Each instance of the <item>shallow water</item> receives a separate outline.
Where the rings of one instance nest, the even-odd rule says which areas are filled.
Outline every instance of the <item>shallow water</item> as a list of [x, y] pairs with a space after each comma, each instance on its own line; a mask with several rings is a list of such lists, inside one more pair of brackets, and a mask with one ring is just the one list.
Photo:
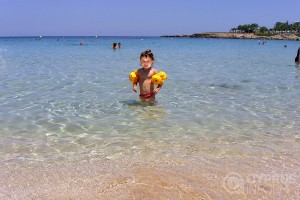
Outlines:
[[[96, 159], [107, 159], [112, 160], [125, 159], [137, 162], [160, 162], [166, 160], [171, 162], [182, 156], [192, 162], [200, 158], [213, 159], [221, 158], [232, 161], [244, 158], [249, 161], [256, 160], [260, 162], [281, 160], [293, 174], [299, 170], [300, 148], [300, 71], [293, 63], [300, 41], [269, 41], [264, 45], [258, 45], [258, 40], [204, 39], [161, 38], [153, 37], [65, 37], [61, 38], [51, 37], [43, 37], [40, 41], [33, 38], [0, 38], [0, 163], [31, 161], [63, 162], [67, 160]], [[168, 73], [168, 78], [156, 99], [156, 104], [150, 105], [140, 102], [137, 94], [132, 91], [132, 87], [128, 79], [128, 74], [139, 67], [139, 54], [146, 49], [151, 49], [156, 59], [155, 68]], [[122, 43], [122, 49], [112, 50], [111, 46], [114, 41]], [[81, 40], [85, 40], [86, 46], [78, 45]], [[270, 170], [279, 168], [270, 166]]]

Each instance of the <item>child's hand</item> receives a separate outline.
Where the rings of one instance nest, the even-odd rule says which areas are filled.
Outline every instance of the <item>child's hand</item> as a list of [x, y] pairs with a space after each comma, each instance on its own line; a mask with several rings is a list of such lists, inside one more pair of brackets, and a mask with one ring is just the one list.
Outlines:
[[157, 88], [153, 90], [153, 93], [156, 94], [160, 91], [160, 88]]
[[133, 91], [136, 92], [137, 92], [137, 86], [135, 85], [133, 85]]

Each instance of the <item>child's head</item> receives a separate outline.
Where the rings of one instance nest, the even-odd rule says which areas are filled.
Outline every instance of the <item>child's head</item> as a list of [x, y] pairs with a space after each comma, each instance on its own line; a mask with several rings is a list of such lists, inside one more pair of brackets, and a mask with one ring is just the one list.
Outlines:
[[140, 58], [141, 65], [144, 69], [148, 69], [151, 68], [154, 62], [154, 57], [150, 49], [147, 50], [141, 53]]

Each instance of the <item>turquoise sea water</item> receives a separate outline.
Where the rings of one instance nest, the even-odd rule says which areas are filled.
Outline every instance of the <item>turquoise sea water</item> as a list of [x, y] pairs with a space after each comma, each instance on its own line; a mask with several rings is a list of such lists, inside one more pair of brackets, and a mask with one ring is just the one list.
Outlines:
[[[300, 41], [269, 41], [264, 45], [258, 45], [258, 40], [204, 39], [194, 39], [147, 37], [44, 37], [40, 40], [29, 38], [0, 38], [0, 161], [38, 160], [91, 157], [116, 158], [121, 156], [136, 157], [140, 159], [155, 159], [167, 155], [194, 155], [207, 154], [215, 156], [224, 155], [223, 148], [231, 152], [227, 155], [237, 155], [243, 148], [244, 154], [261, 156], [266, 148], [282, 152], [288, 152], [293, 155], [294, 161], [299, 160], [300, 126], [300, 70], [293, 64], [297, 49], [300, 45]], [[139, 67], [139, 54], [146, 49], [151, 49], [156, 59], [155, 68], [168, 73], [168, 78], [158, 96], [154, 106], [141, 103], [136, 93], [132, 92], [132, 87], [128, 79], [128, 74]], [[122, 49], [111, 50], [112, 42], [122, 42]], [[80, 46], [79, 41], [85, 41], [86, 45]], [[261, 150], [250, 150], [254, 145]]]

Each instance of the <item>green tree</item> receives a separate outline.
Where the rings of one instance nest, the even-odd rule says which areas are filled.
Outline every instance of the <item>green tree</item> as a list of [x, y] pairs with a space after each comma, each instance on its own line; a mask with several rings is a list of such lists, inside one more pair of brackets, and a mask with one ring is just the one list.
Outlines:
[[258, 30], [259, 29], [259, 25], [255, 23], [254, 23], [250, 25], [249, 26], [249, 32], [253, 33], [254, 32]]
[[285, 22], [287, 23], [277, 22], [276, 23], [274, 26], [274, 30], [277, 31], [286, 31], [290, 29], [291, 28], [288, 22], [289, 21]]
[[269, 31], [267, 27], [263, 26], [264, 27], [260, 27], [259, 30], [260, 33], [263, 34]]
[[241, 30], [247, 33], [252, 33], [258, 30], [259, 29], [259, 25], [255, 23], [251, 24], [240, 25], [236, 28], [239, 30]]

